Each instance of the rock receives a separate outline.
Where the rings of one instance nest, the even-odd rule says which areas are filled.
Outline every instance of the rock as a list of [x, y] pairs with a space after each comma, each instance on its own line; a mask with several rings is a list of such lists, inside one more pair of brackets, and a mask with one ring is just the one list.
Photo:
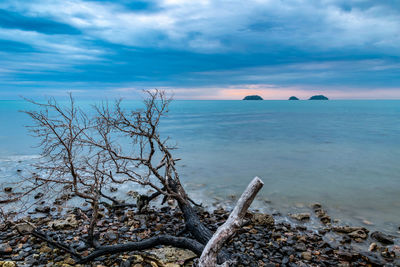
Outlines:
[[268, 214], [258, 213], [253, 213], [252, 219], [251, 219], [254, 224], [257, 225], [269, 226], [270, 227], [274, 226], [275, 222], [273, 216]]
[[71, 257], [67, 257], [64, 261], [64, 263], [71, 265], [75, 265], [75, 259], [74, 261]]
[[243, 100], [263, 100], [263, 98], [261, 96], [257, 95], [250, 95], [245, 97], [244, 96]]
[[292, 96], [287, 100], [298, 100], [300, 99], [295, 96]]
[[293, 247], [298, 251], [305, 251], [307, 250], [306, 245], [302, 242], [298, 243]]
[[36, 207], [35, 210], [36, 212], [45, 213], [50, 213], [50, 207], [48, 206], [38, 206], [40, 207]]
[[110, 241], [114, 241], [118, 239], [118, 237], [116, 233], [112, 231], [109, 231], [105, 233], [104, 236], [104, 237]]
[[131, 190], [133, 191], [129, 191], [128, 190], [127, 195], [133, 198], [137, 198], [140, 194], [136, 191]]
[[52, 249], [51, 248], [47, 246], [42, 246], [44, 247], [41, 247], [39, 251], [42, 253], [48, 253], [52, 252]]
[[4, 190], [4, 192], [9, 193], [11, 193], [13, 189], [12, 187], [5, 187]]
[[191, 251], [189, 250], [176, 248], [174, 247], [165, 246], [165, 247], [154, 249], [147, 251], [149, 254], [149, 258], [153, 259], [161, 264], [161, 266], [164, 266], [168, 264], [182, 264], [197, 257], [197, 255]]
[[328, 98], [326, 96], [322, 95], [315, 95], [311, 97], [310, 96], [309, 100], [328, 100]]
[[78, 222], [76, 219], [74, 214], [69, 214], [66, 219], [61, 219], [53, 221], [52, 221], [47, 225], [50, 227], [56, 230], [59, 230], [67, 228], [74, 228], [78, 226]]
[[2, 255], [11, 254], [13, 250], [11, 246], [7, 244], [0, 244], [0, 255]]
[[336, 227], [332, 227], [332, 230], [336, 232], [341, 233], [349, 234], [356, 231], [361, 230], [367, 233], [369, 232], [366, 228], [362, 227], [357, 227], [343, 226], [340, 226]]
[[35, 228], [31, 225], [27, 223], [20, 223], [22, 224], [17, 224], [16, 227], [18, 232], [21, 233], [29, 233], [33, 231], [34, 229]]
[[377, 248], [377, 244], [375, 243], [371, 243], [369, 247], [369, 251], [371, 252], [376, 250]]
[[312, 256], [311, 252], [305, 251], [307, 252], [302, 252], [301, 256], [302, 256], [303, 259], [308, 261], [312, 260]]
[[383, 244], [388, 245], [394, 244], [394, 240], [390, 236], [380, 232], [376, 231], [371, 234], [371, 236], [372, 238], [379, 242]]
[[290, 217], [299, 221], [308, 221], [310, 218], [310, 213], [299, 213], [295, 214], [291, 214], [289, 215]]
[[17, 266], [15, 262], [13, 261], [6, 261], [0, 266], [3, 267], [15, 267]]
[[40, 192], [38, 193], [34, 196], [34, 199], [39, 199], [43, 197], [44, 195], [44, 194]]
[[373, 223], [365, 219], [363, 221], [362, 219], [362, 223], [366, 225], [373, 225]]
[[365, 239], [369, 236], [368, 235], [364, 230], [360, 229], [357, 230], [352, 232], [347, 235], [354, 239], [360, 238], [361, 239]]

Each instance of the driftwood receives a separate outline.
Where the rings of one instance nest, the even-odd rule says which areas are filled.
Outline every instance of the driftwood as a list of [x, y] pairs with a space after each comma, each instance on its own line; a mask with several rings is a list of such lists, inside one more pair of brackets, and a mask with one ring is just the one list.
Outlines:
[[[222, 248], [225, 242], [236, 233], [237, 229], [238, 231], [242, 225], [244, 217], [249, 207], [257, 194], [262, 187], [264, 183], [256, 176], [250, 183], [239, 199], [236, 206], [225, 223], [219, 227], [207, 244], [203, 251], [199, 260], [199, 267], [206, 267], [217, 266], [217, 257], [218, 253]], [[222, 265], [226, 266], [229, 264], [226, 262]]]

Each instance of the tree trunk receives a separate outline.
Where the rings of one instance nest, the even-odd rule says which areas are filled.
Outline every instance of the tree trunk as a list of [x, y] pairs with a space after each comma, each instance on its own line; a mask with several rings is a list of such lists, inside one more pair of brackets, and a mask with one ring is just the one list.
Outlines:
[[[240, 228], [242, 226], [243, 220], [247, 211], [254, 199], [257, 194], [262, 187], [264, 183], [256, 176], [250, 183], [239, 199], [234, 209], [225, 223], [219, 227], [207, 244], [203, 251], [199, 261], [199, 267], [208, 267], [217, 266], [217, 257], [218, 253], [222, 248], [226, 241], [234, 235]], [[225, 262], [224, 266], [230, 265], [226, 262]]]

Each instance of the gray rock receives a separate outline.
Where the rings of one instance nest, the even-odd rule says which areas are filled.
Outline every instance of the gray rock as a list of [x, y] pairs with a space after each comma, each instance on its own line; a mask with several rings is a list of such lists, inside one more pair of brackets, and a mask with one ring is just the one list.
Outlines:
[[299, 213], [295, 214], [291, 214], [289, 215], [290, 217], [299, 221], [308, 221], [310, 218], [310, 213]]
[[383, 244], [388, 245], [394, 244], [394, 240], [390, 236], [385, 234], [381, 232], [376, 231], [371, 234], [371, 236], [372, 238], [379, 242]]

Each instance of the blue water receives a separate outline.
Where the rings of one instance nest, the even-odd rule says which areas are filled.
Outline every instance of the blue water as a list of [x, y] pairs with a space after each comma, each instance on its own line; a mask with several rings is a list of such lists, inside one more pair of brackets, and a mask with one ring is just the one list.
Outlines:
[[[361, 224], [364, 219], [372, 222], [374, 227], [394, 233], [400, 222], [400, 101], [173, 101], [169, 115], [162, 123], [162, 133], [171, 137], [178, 145], [180, 149], [174, 152], [182, 159], [179, 164], [180, 177], [193, 197], [209, 205], [220, 200], [232, 200], [241, 193], [249, 181], [256, 175], [266, 183], [253, 207], [266, 211], [277, 210], [284, 213], [307, 210], [310, 203], [319, 202], [325, 206], [332, 217], [341, 219], [342, 223]], [[0, 179], [17, 179], [16, 169], [28, 165], [39, 151], [31, 146], [37, 141], [28, 136], [24, 125], [29, 124], [28, 116], [17, 111], [29, 108], [28, 104], [21, 101], [0, 101]], [[125, 104], [134, 108], [140, 104], [134, 101]], [[82, 102], [82, 106], [88, 106], [89, 102]]]

